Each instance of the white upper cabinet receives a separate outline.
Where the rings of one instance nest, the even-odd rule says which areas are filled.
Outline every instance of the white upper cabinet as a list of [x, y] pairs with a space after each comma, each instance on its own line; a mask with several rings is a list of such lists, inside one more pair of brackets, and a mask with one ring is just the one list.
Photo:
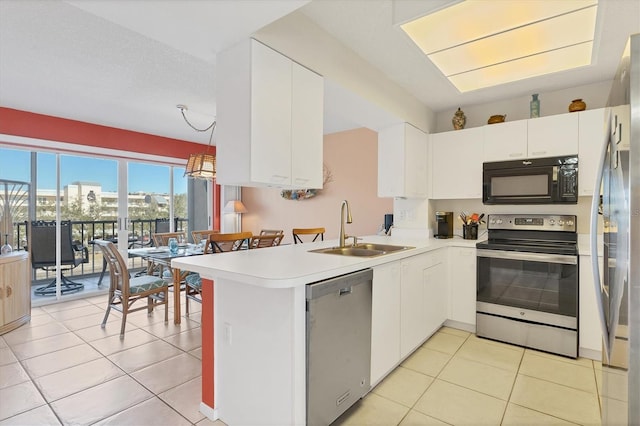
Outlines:
[[323, 78], [255, 40], [250, 39], [218, 54], [217, 65], [217, 130], [216, 145], [217, 167], [217, 184], [253, 186], [270, 186], [300, 188], [322, 188], [323, 102]]
[[432, 199], [477, 199], [482, 198], [482, 168], [483, 148], [483, 127], [434, 134], [430, 134], [430, 155], [431, 161]]
[[562, 114], [539, 118], [494, 124], [484, 126], [484, 153], [483, 162], [518, 160], [525, 158], [539, 158], [569, 155], [574, 155], [578, 153], [578, 138], [579, 114], [574, 113], [570, 114]]
[[428, 194], [428, 139], [425, 133], [408, 123], [400, 123], [378, 131], [378, 197], [387, 197], [427, 198]]
[[528, 126], [528, 158], [539, 158], [569, 155], [576, 155], [578, 152], [578, 140], [579, 114], [573, 113], [569, 113], [538, 118], [527, 120]]
[[484, 162], [503, 161], [521, 159], [527, 157], [527, 120], [516, 121], [494, 124], [484, 126], [484, 149], [483, 156]]
[[595, 181], [598, 165], [600, 155], [605, 138], [604, 122], [605, 118], [605, 109], [590, 110], [579, 112], [579, 170], [578, 174], [579, 178], [578, 187], [580, 196], [592, 196], [594, 192]]

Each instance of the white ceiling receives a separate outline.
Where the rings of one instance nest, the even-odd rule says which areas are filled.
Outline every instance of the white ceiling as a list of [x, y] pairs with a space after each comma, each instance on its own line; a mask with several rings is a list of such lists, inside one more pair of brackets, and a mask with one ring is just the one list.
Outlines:
[[[640, 30], [640, 0], [600, 0], [593, 65], [580, 69], [460, 94], [397, 26], [402, 22], [448, 4], [451, 0], [209, 0], [66, 0], [0, 0], [0, 106], [46, 114], [202, 143], [208, 143], [208, 135], [196, 133], [183, 122], [176, 105], [185, 104], [189, 107], [188, 116], [196, 126], [205, 127], [215, 118], [215, 56], [217, 52], [249, 36], [264, 26], [289, 13], [304, 14], [433, 110], [437, 111], [608, 80], [612, 79], [627, 37]], [[325, 132], [344, 127], [354, 119], [342, 113], [326, 115]]]

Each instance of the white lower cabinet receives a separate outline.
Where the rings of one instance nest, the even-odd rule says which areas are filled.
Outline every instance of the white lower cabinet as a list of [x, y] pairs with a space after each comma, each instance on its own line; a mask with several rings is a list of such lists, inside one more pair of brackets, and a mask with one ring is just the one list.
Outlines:
[[448, 264], [449, 268], [450, 310], [448, 318], [453, 321], [468, 325], [475, 329], [476, 317], [476, 249], [463, 247], [449, 247], [449, 251]]
[[371, 384], [376, 383], [394, 368], [400, 360], [400, 283], [401, 279], [400, 270], [400, 261], [374, 267], [373, 272], [372, 305], [371, 366]]
[[401, 359], [412, 352], [446, 320], [447, 294], [446, 271], [443, 264], [443, 250], [437, 250], [427, 254], [410, 257], [401, 262], [401, 284], [400, 351]]
[[[602, 336], [601, 327], [597, 305], [598, 302], [593, 277], [591, 261], [592, 256], [579, 256], [579, 274], [580, 278], [579, 297], [579, 355], [590, 358], [597, 358], [602, 349]], [[601, 274], [602, 272], [602, 256], [599, 258]]]
[[399, 364], [401, 360], [411, 353], [441, 326], [447, 318], [448, 298], [448, 289], [446, 259], [446, 247], [428, 253], [407, 258], [399, 261], [373, 267], [371, 350], [371, 383], [375, 385]]

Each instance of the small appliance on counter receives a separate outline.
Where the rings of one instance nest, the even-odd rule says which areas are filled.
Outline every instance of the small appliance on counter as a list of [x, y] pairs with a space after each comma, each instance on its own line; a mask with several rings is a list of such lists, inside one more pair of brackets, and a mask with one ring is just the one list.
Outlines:
[[393, 224], [393, 214], [385, 214], [384, 217], [384, 228], [385, 234], [389, 234], [389, 230]]
[[453, 212], [436, 211], [436, 233], [433, 237], [440, 239], [453, 238]]

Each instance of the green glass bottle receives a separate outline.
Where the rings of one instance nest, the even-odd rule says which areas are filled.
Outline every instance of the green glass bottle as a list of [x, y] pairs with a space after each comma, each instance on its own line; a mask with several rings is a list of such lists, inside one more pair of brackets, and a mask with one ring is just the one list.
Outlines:
[[534, 94], [532, 95], [532, 99], [530, 102], [530, 118], [536, 118], [540, 117], [540, 102], [538, 98], [538, 94]]

